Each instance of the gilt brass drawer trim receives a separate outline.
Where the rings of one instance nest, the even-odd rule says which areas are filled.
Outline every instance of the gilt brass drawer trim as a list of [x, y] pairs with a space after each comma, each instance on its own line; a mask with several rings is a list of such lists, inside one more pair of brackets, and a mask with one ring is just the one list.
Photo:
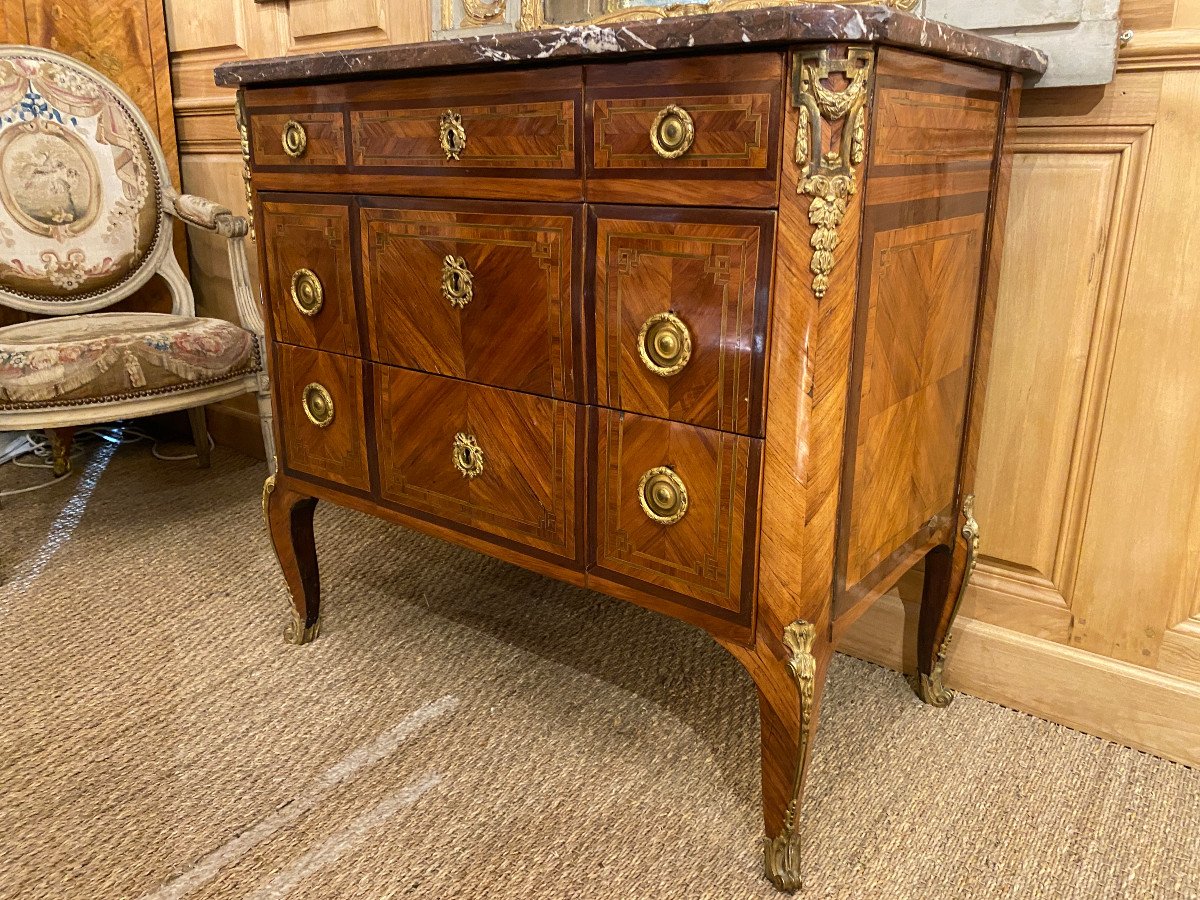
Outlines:
[[467, 133], [460, 113], [453, 110], [447, 110], [440, 116], [439, 141], [447, 160], [459, 161], [467, 146]]
[[464, 432], [460, 432], [455, 435], [452, 454], [454, 466], [465, 479], [472, 480], [478, 477], [483, 473], [485, 464], [485, 456], [476, 438], [471, 434]]
[[332, 424], [335, 413], [334, 402], [328, 390], [321, 384], [314, 382], [306, 386], [302, 395], [302, 404], [306, 415], [310, 422], [319, 428], [326, 428]]
[[670, 104], [659, 112], [650, 130], [650, 139], [655, 152], [664, 159], [676, 159], [688, 152], [694, 144], [696, 132], [694, 122], [690, 114], [683, 108], [675, 104]]
[[669, 467], [658, 467], [647, 471], [641, 478], [639, 484], [639, 499], [642, 509], [650, 519], [662, 525], [674, 525], [686, 515], [689, 503], [687, 489], [681, 478]]
[[293, 273], [290, 288], [290, 296], [293, 303], [301, 314], [310, 317], [316, 316], [323, 307], [324, 299], [323, 286], [318, 276], [311, 270], [307, 268], [299, 268]]
[[442, 279], [442, 292], [444, 297], [450, 305], [458, 309], [463, 309], [470, 303], [474, 296], [474, 277], [464, 258], [460, 256], [448, 255], [444, 259]]
[[649, 370], [662, 377], [669, 377], [679, 373], [686, 367], [692, 356], [692, 342], [690, 333], [684, 322], [672, 312], [663, 312], [650, 317], [642, 326], [637, 342], [638, 352], [643, 363]]
[[281, 144], [286, 155], [294, 159], [299, 159], [304, 155], [307, 149], [307, 134], [303, 125], [297, 121], [292, 119], [285, 122], [281, 134]]

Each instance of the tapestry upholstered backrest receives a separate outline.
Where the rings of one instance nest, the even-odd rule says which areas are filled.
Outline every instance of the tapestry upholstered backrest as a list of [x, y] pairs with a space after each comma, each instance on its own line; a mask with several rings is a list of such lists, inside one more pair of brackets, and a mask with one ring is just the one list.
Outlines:
[[163, 155], [142, 113], [112, 82], [82, 63], [52, 51], [34, 47], [0, 46], [0, 304], [42, 314], [83, 313], [103, 308], [132, 293], [152, 275], [171, 243], [171, 228], [163, 209], [163, 192], [168, 185]]

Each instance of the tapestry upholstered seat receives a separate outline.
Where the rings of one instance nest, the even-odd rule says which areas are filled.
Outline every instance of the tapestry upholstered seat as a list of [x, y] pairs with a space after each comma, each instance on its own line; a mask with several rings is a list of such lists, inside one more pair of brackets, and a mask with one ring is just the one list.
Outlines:
[[[67, 471], [71, 434], [76, 426], [183, 409], [189, 410], [201, 464], [207, 461], [208, 441], [202, 406], [246, 391], [257, 393], [269, 460], [274, 458], [260, 308], [251, 291], [243, 241], [248, 232], [247, 220], [208, 200], [174, 192], [162, 152], [141, 112], [109, 79], [69, 57], [40, 47], [0, 47], [0, 303], [41, 317], [0, 329], [0, 431], [41, 428], [50, 432], [58, 475]], [[241, 324], [195, 316], [194, 295], [171, 249], [174, 218], [227, 239], [233, 294]], [[157, 274], [164, 280], [173, 298], [171, 314], [99, 311], [130, 295]]]

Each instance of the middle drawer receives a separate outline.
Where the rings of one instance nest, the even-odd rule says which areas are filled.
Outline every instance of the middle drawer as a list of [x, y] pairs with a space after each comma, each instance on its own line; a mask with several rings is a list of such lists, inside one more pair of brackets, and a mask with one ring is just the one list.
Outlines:
[[581, 318], [580, 207], [554, 204], [461, 203], [370, 198], [360, 211], [365, 300], [370, 326], [371, 356], [377, 362], [560, 399], [581, 400], [579, 346], [575, 332]]
[[748, 436], [762, 435], [762, 389], [774, 224], [774, 213], [721, 210], [604, 206], [589, 206], [595, 257], [595, 278], [593, 291], [596, 381], [599, 405]]

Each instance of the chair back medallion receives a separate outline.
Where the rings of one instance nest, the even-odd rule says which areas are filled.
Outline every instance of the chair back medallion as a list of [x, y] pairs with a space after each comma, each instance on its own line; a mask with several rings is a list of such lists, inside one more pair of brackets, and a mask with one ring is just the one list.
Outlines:
[[0, 292], [49, 301], [77, 300], [110, 292], [134, 277], [150, 256], [162, 234], [159, 164], [143, 130], [139, 113], [92, 70], [65, 57], [31, 48], [0, 49]]

